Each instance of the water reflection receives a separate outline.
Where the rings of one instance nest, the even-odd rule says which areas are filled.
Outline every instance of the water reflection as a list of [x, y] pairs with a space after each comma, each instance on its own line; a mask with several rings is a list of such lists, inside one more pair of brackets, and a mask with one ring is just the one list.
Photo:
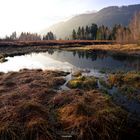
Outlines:
[[[76, 57], [76, 54], [81, 60], [81, 58], [86, 59], [84, 58], [89, 59], [93, 60], [91, 61], [96, 61], [100, 59], [102, 59], [100, 60], [106, 59], [110, 57], [110, 59], [113, 59], [115, 63], [115, 59], [116, 60], [121, 63], [125, 65], [125, 66], [130, 68], [131, 66], [133, 70], [140, 70], [140, 59], [135, 57], [123, 55], [112, 55], [110, 56], [107, 52], [93, 51], [73, 51], [73, 56]], [[128, 68], [127, 70], [129, 70]]]
[[20, 69], [26, 68], [31, 69], [41, 68], [44, 69], [51, 69], [55, 70], [55, 69], [59, 70], [70, 71], [76, 69], [87, 69], [94, 70], [109, 69], [112, 71], [121, 70], [125, 71], [134, 70], [140, 70], [140, 59], [136, 58], [135, 59], [131, 57], [121, 56], [111, 56], [106, 53], [107, 52], [93, 51], [70, 51], [54, 50], [50, 49], [45, 53], [34, 53], [27, 55], [18, 56], [12, 57], [7, 57], [8, 61], [4, 63], [0, 64], [0, 71], [6, 72], [11, 71], [17, 71]]

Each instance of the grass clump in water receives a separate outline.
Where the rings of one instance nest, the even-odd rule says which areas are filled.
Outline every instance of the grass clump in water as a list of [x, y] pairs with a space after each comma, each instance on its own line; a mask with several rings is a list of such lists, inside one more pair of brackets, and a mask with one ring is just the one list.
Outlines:
[[97, 88], [97, 79], [94, 77], [89, 77], [81, 76], [79, 77], [78, 77], [69, 81], [67, 85], [68, 87], [74, 89], [78, 88], [81, 89], [85, 89], [89, 90], [92, 89]]
[[120, 93], [121, 93], [127, 96], [128, 97], [132, 97], [130, 98], [137, 99], [139, 102], [140, 100], [139, 100], [140, 84], [140, 73], [138, 72], [137, 72], [131, 71], [133, 72], [121, 73], [111, 74], [108, 79], [108, 81], [111, 86], [115, 86], [119, 89]]

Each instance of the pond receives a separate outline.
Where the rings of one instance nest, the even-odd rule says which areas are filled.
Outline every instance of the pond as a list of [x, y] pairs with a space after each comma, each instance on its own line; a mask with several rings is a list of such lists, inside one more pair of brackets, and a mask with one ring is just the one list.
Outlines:
[[3, 72], [14, 71], [18, 71], [25, 68], [31, 69], [35, 69], [39, 68], [45, 70], [45, 69], [54, 70], [73, 71], [80, 69], [87, 69], [95, 72], [97, 71], [99, 72], [104, 70], [109, 72], [116, 71], [126, 71], [135, 70], [139, 71], [140, 69], [140, 60], [137, 58], [132, 58], [124, 56], [111, 56], [104, 52], [94, 52], [74, 51], [70, 51], [50, 50], [46, 51], [48, 52], [42, 53], [33, 53], [19, 56], [9, 57], [5, 58], [9, 61], [2, 63], [0, 63], [0, 71]]

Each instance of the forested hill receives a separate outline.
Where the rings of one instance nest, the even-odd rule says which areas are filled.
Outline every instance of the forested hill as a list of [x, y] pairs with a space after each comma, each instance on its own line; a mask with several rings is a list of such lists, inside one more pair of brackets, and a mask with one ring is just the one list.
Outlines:
[[51, 31], [56, 35], [58, 39], [60, 38], [64, 38], [70, 35], [73, 29], [77, 29], [80, 25], [81, 26], [91, 25], [92, 23], [96, 23], [98, 26], [103, 25], [110, 27], [111, 27], [115, 24], [121, 24], [125, 26], [127, 26], [129, 23], [131, 19], [135, 12], [140, 11], [140, 4], [138, 4], [136, 5], [123, 6], [121, 7], [113, 6], [101, 9], [101, 10], [95, 13], [89, 13], [78, 15], [65, 22], [61, 22], [50, 27], [51, 28], [44, 29], [41, 33], [43, 34], [49, 31]]

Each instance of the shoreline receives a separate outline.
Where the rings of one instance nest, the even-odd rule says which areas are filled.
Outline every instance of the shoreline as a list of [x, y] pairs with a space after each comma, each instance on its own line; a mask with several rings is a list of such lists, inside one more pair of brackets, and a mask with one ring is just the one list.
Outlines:
[[[30, 41], [24, 42], [0, 42], [0, 55], [2, 55], [5, 57], [11, 56], [22, 55], [37, 52], [45, 52], [49, 50], [50, 49], [56, 49], [72, 51], [103, 51], [107, 52], [112, 55], [123, 55], [135, 57], [140, 57], [140, 45], [134, 44], [127, 44], [123, 45], [119, 44], [115, 44], [112, 40], [112, 42], [108, 42], [102, 41], [104, 42], [96, 41], [86, 41], [83, 40], [79, 41], [46, 41], [34, 42]], [[100, 43], [102, 44], [97, 44]]]

